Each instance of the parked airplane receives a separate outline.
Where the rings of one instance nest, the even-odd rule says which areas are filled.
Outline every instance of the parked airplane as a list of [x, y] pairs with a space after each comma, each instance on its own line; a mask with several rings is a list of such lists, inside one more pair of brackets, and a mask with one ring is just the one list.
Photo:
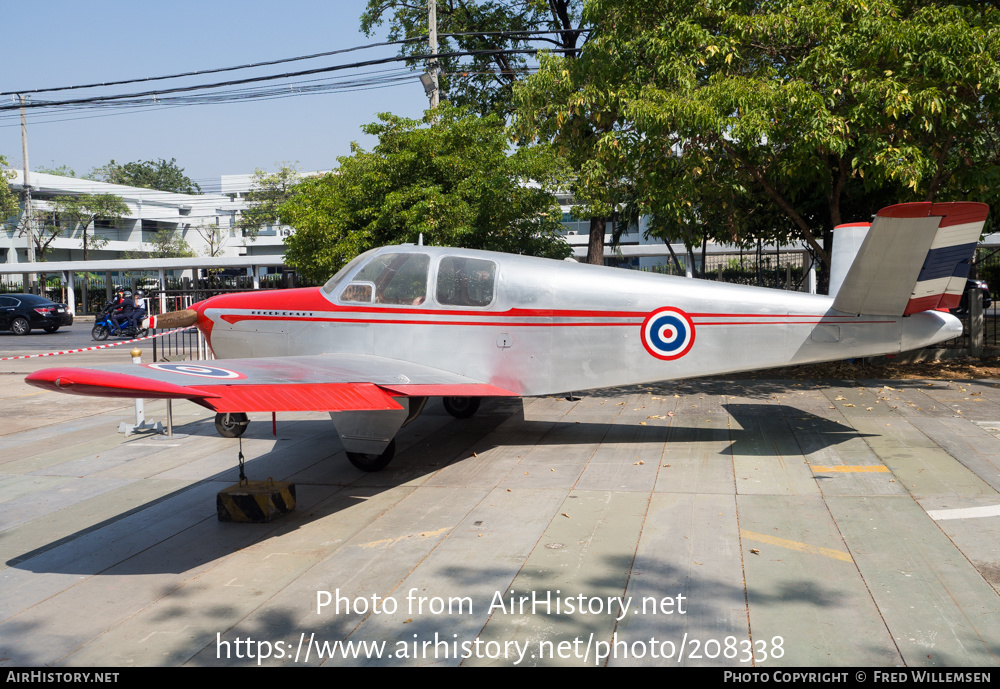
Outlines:
[[835, 296], [822, 296], [472, 250], [422, 246], [392, 246], [369, 251], [350, 262], [322, 287], [215, 296], [184, 311], [157, 316], [152, 327], [198, 326], [218, 359], [211, 361], [42, 370], [27, 376], [28, 383], [49, 390], [95, 396], [188, 399], [217, 412], [216, 424], [222, 434], [233, 438], [245, 430], [248, 412], [329, 411], [351, 462], [361, 470], [381, 470], [393, 457], [396, 431], [419, 415], [428, 397], [443, 397], [446, 410], [457, 418], [474, 414], [482, 397], [542, 395], [897, 352], [926, 346], [962, 334], [962, 324], [945, 310], [958, 303], [988, 209], [983, 203], [906, 203], [880, 210]]

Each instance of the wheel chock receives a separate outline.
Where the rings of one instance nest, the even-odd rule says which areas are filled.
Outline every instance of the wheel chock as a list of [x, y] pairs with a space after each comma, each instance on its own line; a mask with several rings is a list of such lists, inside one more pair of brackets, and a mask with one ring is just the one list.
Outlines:
[[256, 481], [242, 480], [238, 483], [222, 490], [217, 495], [217, 510], [219, 522], [265, 523], [282, 516], [295, 509], [296, 489], [294, 483], [276, 482], [269, 478], [265, 481]]

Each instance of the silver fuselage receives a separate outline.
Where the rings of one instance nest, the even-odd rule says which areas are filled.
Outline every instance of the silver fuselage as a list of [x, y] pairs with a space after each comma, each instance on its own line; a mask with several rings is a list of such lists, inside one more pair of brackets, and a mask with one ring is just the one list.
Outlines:
[[[434, 247], [405, 246], [371, 251], [339, 274], [332, 287], [215, 297], [199, 305], [199, 324], [218, 358], [269, 357], [324, 354], [371, 354], [453, 372], [525, 395], [547, 394], [899, 352], [925, 346], [962, 334], [959, 320], [936, 310], [904, 317], [870, 316], [833, 311], [830, 297], [512, 255]], [[427, 298], [417, 305], [342, 302], [342, 291], [374, 255], [384, 251], [425, 253], [430, 257]], [[442, 305], [436, 300], [434, 286], [441, 257], [485, 257], [497, 264], [495, 290], [491, 304], [477, 307]]]

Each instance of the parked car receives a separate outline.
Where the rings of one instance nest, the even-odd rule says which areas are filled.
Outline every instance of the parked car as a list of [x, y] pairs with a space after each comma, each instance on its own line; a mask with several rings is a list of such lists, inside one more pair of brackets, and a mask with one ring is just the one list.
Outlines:
[[967, 279], [966, 285], [959, 304], [956, 308], [949, 310], [953, 315], [965, 315], [969, 313], [968, 296], [970, 290], [978, 290], [982, 295], [982, 304], [984, 309], [990, 308], [992, 304], [992, 299], [989, 287], [985, 281], [979, 280]]
[[10, 330], [16, 335], [26, 335], [33, 329], [42, 329], [46, 332], [53, 333], [63, 326], [70, 326], [73, 322], [73, 317], [66, 304], [55, 303], [43, 297], [30, 294], [1, 294], [0, 299], [0, 330]]

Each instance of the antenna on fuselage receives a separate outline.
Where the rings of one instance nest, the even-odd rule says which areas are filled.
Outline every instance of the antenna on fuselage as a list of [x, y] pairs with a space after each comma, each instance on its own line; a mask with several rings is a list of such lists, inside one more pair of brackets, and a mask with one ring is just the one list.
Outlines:
[[423, 246], [423, 234], [421, 233], [419, 233], [417, 246]]

